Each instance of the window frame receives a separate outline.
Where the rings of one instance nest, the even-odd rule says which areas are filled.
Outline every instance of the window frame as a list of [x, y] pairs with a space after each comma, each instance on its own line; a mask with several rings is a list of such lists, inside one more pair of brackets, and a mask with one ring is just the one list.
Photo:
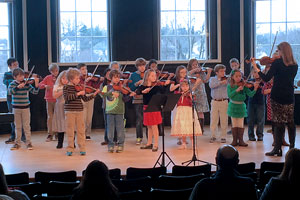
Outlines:
[[[217, 23], [216, 21], [217, 27], [217, 58], [213, 59], [208, 58], [207, 60], [203, 59], [196, 59], [201, 63], [218, 63], [222, 62], [221, 41], [221, 15], [221, 0], [216, 0], [217, 2], [217, 18], [216, 16]], [[159, 3], [158, 6], [159, 13], [158, 22], [159, 37], [158, 42], [158, 48], [159, 46], [158, 52], [159, 62], [163, 64], [165, 63], [170, 64], [187, 64], [189, 60], [161, 60], [160, 50], [161, 48], [161, 32], [160, 34], [161, 28], [161, 9], [160, 7], [161, 3]], [[206, 37], [207, 42], [208, 42], [206, 46], [208, 46], [208, 47], [207, 51], [210, 52], [209, 46], [210, 41], [211, 41], [209, 36], [207, 39]], [[205, 16], [207, 19], [207, 17], [212, 14], [208, 12], [209, 10], [209, 9], [205, 11]], [[208, 2], [207, 0], [205, 1]]]

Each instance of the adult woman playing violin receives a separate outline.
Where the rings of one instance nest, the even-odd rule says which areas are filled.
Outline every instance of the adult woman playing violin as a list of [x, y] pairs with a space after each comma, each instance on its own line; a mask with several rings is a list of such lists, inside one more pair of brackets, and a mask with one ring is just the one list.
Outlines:
[[265, 153], [268, 156], [282, 156], [282, 152], [281, 148], [282, 142], [282, 136], [285, 131], [285, 125], [287, 123], [290, 142], [290, 148], [293, 148], [295, 144], [296, 129], [294, 121], [294, 79], [297, 73], [298, 66], [294, 58], [292, 50], [290, 44], [286, 42], [281, 42], [277, 47], [280, 58], [275, 60], [271, 65], [270, 70], [265, 74], [262, 73], [257, 66], [253, 57], [251, 60], [254, 69], [256, 70], [263, 81], [268, 82], [274, 77], [273, 86], [271, 92], [271, 103], [273, 118], [272, 120], [274, 124], [275, 144], [274, 149], [270, 152]]

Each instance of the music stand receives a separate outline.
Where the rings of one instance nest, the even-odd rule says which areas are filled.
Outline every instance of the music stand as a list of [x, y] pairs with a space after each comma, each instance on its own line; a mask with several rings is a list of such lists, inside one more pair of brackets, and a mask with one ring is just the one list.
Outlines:
[[[177, 103], [181, 95], [182, 94], [159, 94], [152, 96], [147, 108], [144, 112], [153, 112], [160, 111], [162, 114], [162, 151], [155, 164], [154, 167], [156, 167], [156, 165], [161, 165], [159, 166], [167, 167], [171, 162], [174, 166], [175, 164], [170, 157], [165, 151], [165, 146], [164, 135], [165, 137], [164, 130], [164, 115], [163, 113], [165, 112], [172, 111]], [[166, 166], [165, 163], [165, 156], [170, 160], [168, 164]], [[160, 159], [162, 159], [161, 161], [160, 163]]]

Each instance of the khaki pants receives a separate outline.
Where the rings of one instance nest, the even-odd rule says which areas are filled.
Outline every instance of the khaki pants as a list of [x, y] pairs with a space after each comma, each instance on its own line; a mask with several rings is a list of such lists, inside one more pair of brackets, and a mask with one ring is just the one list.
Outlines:
[[83, 109], [84, 115], [85, 131], [86, 136], [90, 136], [91, 132], [92, 125], [92, 121], [94, 106], [94, 99], [91, 100], [86, 102], [83, 102], [84, 110]]
[[56, 102], [46, 102], [47, 114], [47, 125], [48, 133], [49, 135], [53, 135], [54, 134], [52, 130], [52, 122], [53, 120], [54, 110]]
[[68, 143], [67, 150], [69, 152], [73, 152], [74, 150], [74, 135], [75, 127], [76, 125], [77, 137], [77, 143], [81, 152], [85, 152], [86, 151], [85, 146], [85, 137], [84, 124], [84, 120], [83, 111], [79, 111], [81, 112], [65, 112], [66, 120], [66, 131], [68, 139]]
[[31, 143], [31, 136], [30, 117], [30, 108], [22, 109], [13, 108], [14, 118], [15, 129], [16, 137], [16, 144], [21, 144], [22, 128], [23, 128], [26, 138], [26, 143], [27, 145]]
[[211, 107], [210, 118], [211, 116], [210, 123], [211, 137], [216, 137], [216, 130], [218, 126], [219, 122], [219, 118], [220, 119], [221, 133], [221, 138], [226, 138], [226, 136], [228, 125], [228, 116], [227, 114], [228, 102], [227, 100], [223, 101], [218, 101], [212, 100], [211, 103]]

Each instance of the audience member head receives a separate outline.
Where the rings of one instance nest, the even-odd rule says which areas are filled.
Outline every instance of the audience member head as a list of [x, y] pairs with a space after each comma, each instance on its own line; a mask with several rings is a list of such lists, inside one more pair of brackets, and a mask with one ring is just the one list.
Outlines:
[[295, 184], [299, 184], [300, 182], [300, 149], [295, 148], [291, 148], [287, 153], [285, 157], [285, 161], [283, 170], [279, 177], [280, 179], [289, 181], [290, 183]]
[[88, 164], [88, 165], [86, 169], [81, 182], [78, 187], [78, 190], [79, 188], [81, 194], [91, 195], [96, 193], [100, 195], [101, 199], [115, 199], [117, 196], [117, 190], [115, 186], [113, 185], [109, 176], [109, 171], [107, 166], [102, 162], [98, 160], [95, 160]]
[[216, 156], [216, 164], [217, 164], [219, 169], [223, 169], [227, 170], [229, 169], [231, 170], [236, 168], [239, 162], [239, 154], [238, 152], [233, 146], [229, 145], [222, 145], [218, 150]]

